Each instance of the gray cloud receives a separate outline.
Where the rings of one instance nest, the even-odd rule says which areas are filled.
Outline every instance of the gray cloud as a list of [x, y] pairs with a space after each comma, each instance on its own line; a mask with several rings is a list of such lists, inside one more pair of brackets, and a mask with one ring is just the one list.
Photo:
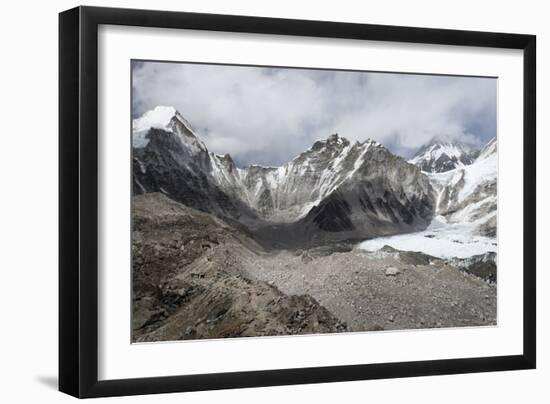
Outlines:
[[210, 149], [218, 153], [230, 153], [239, 165], [254, 163], [269, 165], [281, 165], [307, 148], [316, 140], [325, 138], [332, 133], [338, 133], [352, 141], [372, 138], [387, 146], [392, 151], [407, 157], [435, 135], [455, 138], [479, 146], [496, 135], [496, 79], [440, 76], [299, 69], [209, 65], [178, 63], [134, 62], [132, 112], [134, 118], [157, 105], [173, 105], [194, 127]]

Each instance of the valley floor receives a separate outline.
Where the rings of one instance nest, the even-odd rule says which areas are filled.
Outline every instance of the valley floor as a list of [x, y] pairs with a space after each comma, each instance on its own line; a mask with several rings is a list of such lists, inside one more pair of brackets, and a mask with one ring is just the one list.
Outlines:
[[272, 335], [310, 334], [358, 331], [401, 330], [406, 329], [496, 325], [497, 285], [484, 280], [496, 275], [494, 267], [480, 259], [473, 273], [453, 261], [440, 259], [423, 253], [399, 251], [387, 246], [377, 251], [367, 251], [344, 244], [315, 248], [307, 250], [267, 252], [239, 230], [210, 215], [184, 206], [159, 193], [134, 196], [133, 267], [133, 342]]

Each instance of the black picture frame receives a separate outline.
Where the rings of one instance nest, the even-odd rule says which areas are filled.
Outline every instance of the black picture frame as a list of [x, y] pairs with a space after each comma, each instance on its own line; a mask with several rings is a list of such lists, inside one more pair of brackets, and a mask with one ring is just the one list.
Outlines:
[[[536, 144], [536, 36], [528, 35], [403, 27], [317, 21], [142, 10], [87, 7], [78, 7], [59, 14], [59, 308], [59, 391], [81, 398], [283, 385], [495, 371], [536, 368]], [[101, 24], [233, 32], [400, 42], [516, 49], [523, 50], [524, 69], [523, 108], [524, 176], [523, 207], [523, 351], [521, 355], [306, 368], [211, 374], [204, 374], [98, 381], [98, 146], [98, 28]]]

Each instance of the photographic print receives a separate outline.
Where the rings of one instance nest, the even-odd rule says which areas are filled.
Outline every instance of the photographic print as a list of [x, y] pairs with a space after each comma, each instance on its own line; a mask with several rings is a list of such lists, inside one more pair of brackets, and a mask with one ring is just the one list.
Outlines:
[[497, 129], [496, 120], [497, 78], [457, 76], [132, 60], [132, 342], [143, 342], [440, 328], [494, 326], [497, 322]]

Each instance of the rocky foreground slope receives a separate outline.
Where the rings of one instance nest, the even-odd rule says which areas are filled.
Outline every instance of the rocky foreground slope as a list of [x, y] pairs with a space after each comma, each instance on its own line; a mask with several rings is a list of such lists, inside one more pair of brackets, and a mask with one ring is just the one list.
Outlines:
[[256, 243], [216, 217], [184, 206], [159, 193], [153, 193], [133, 197], [133, 290], [132, 337], [134, 342], [272, 335], [284, 335], [335, 332], [344, 331], [348, 328], [310, 295], [299, 293], [287, 295], [271, 284], [251, 276], [243, 270], [241, 263], [246, 257], [262, 257], [263, 251]]
[[303, 334], [351, 331], [362, 331], [476, 325], [492, 325], [496, 323], [496, 286], [467, 271], [469, 263], [463, 262], [459, 265], [420, 253], [402, 252], [387, 248], [376, 252], [361, 251], [343, 243], [303, 250], [268, 252], [240, 231], [215, 216], [181, 205], [158, 192], [133, 197], [133, 342], [249, 336]]

